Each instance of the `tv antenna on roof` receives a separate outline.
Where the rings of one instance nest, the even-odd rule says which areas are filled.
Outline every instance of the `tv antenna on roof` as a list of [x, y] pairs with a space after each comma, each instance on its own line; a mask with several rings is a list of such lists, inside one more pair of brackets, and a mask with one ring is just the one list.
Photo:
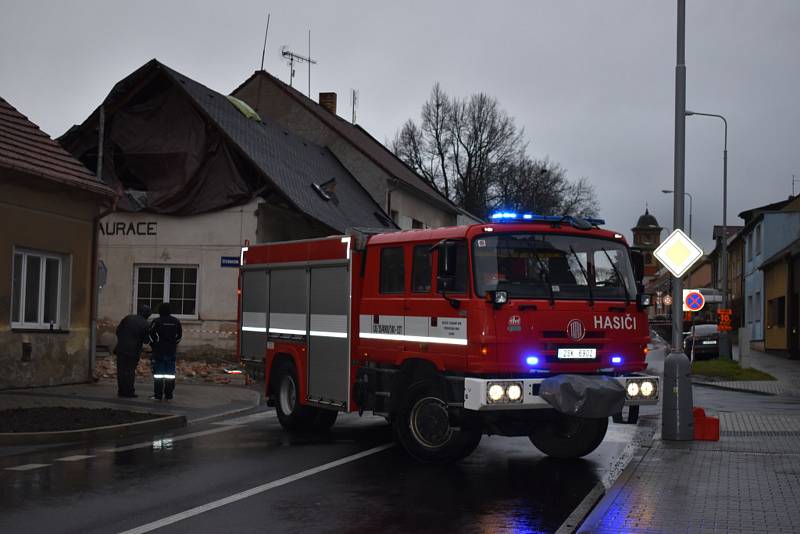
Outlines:
[[271, 14], [269, 12], [267, 20], [265, 33], [264, 42], [262, 50], [261, 63], [261, 68], [260, 70], [264, 71], [264, 64], [265, 54], [267, 43], [268, 32]]
[[310, 65], [318, 63], [310, 57], [297, 54], [289, 50], [287, 46], [283, 46], [281, 49], [281, 56], [288, 62], [290, 69], [290, 87], [293, 87], [293, 79], [295, 74], [294, 63], [309, 63], [309, 75], [310, 73]]
[[358, 104], [358, 91], [355, 89], [351, 89], [351, 100], [352, 112], [351, 123], [354, 124], [356, 123], [356, 111]]

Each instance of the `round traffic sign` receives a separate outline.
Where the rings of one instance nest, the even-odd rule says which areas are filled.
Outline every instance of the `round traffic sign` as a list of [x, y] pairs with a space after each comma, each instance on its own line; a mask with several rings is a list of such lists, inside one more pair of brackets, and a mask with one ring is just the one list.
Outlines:
[[672, 300], [671, 296], [667, 295], [663, 297], [663, 303], [665, 306], [669, 306], [672, 304]]
[[685, 300], [685, 304], [688, 309], [692, 311], [698, 311], [703, 308], [704, 304], [704, 297], [700, 292], [694, 291], [687, 294]]

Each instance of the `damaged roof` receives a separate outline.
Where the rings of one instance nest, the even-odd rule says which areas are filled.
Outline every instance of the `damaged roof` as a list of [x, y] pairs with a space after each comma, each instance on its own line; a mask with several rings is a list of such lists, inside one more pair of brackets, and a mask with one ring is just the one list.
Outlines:
[[398, 180], [398, 184], [422, 196], [453, 213], [462, 213], [477, 221], [481, 220], [457, 206], [413, 170], [386, 147], [360, 126], [352, 123], [331, 112], [310, 98], [266, 71], [261, 70], [255, 72], [244, 82], [237, 87], [231, 94], [235, 96], [239, 90], [259, 75], [265, 80], [273, 84], [313, 114], [355, 148], [393, 177]]
[[[261, 175], [253, 178], [247, 170], [240, 170], [235, 177], [229, 171], [238, 168], [238, 160], [223, 171], [202, 171], [209, 174], [206, 180], [185, 179], [181, 186], [189, 193], [189, 188], [206, 188], [209, 193], [198, 197], [197, 191], [191, 191], [198, 201], [143, 207], [148, 210], [179, 215], [219, 209], [245, 202], [275, 188], [291, 206], [335, 230], [342, 231], [355, 226], [380, 226], [394, 228], [394, 224], [381, 208], [327, 148], [318, 146], [286, 131], [271, 121], [264, 122], [253, 116], [248, 118], [237, 103], [155, 60], [151, 61], [116, 84], [105, 101], [107, 122], [114, 121], [113, 113], [129, 112], [134, 106], [149, 107], [145, 112], [151, 112], [154, 107], [152, 101], [136, 104], [135, 94], [154, 91], [155, 81], [161, 74], [184, 94], [207, 122], [216, 127], [231, 148]], [[72, 151], [87, 152], [80, 148], [82, 138], [96, 134], [97, 111], [79, 127], [71, 129], [62, 137], [62, 143]], [[231, 184], [219, 185], [219, 177], [228, 177]], [[166, 98], [159, 104], [175, 106], [174, 101]], [[175, 184], [168, 186], [173, 200]]]
[[102, 183], [85, 167], [25, 116], [0, 96], [0, 167], [9, 168], [71, 186], [76, 187], [106, 196], [114, 196], [114, 191]]

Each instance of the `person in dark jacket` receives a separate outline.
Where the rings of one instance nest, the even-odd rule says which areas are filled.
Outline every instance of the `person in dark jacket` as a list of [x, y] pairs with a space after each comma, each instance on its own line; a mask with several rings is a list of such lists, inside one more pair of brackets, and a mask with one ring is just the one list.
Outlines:
[[142, 305], [139, 309], [138, 314], [131, 314], [122, 319], [116, 330], [117, 338], [117, 344], [114, 350], [117, 360], [118, 397], [135, 398], [135, 375], [143, 345], [148, 339], [149, 326], [148, 319], [151, 313], [150, 306]]
[[154, 320], [150, 327], [149, 336], [152, 349], [151, 363], [154, 379], [154, 394], [152, 398], [159, 401], [163, 398], [168, 400], [173, 398], [176, 374], [176, 350], [182, 336], [182, 328], [179, 320], [171, 315], [169, 303], [162, 303], [158, 309], [159, 317]]

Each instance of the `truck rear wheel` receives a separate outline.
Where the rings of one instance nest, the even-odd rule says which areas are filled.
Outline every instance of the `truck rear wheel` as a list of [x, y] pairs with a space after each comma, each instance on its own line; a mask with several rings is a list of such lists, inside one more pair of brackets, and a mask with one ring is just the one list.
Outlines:
[[294, 365], [288, 362], [283, 362], [273, 371], [274, 375], [273, 383], [276, 390], [275, 406], [280, 424], [284, 429], [292, 431], [312, 431], [323, 432], [329, 430], [334, 424], [338, 415], [337, 411], [314, 407], [301, 404], [299, 398], [299, 391], [297, 375]]
[[533, 445], [542, 452], [552, 457], [565, 459], [582, 457], [594, 451], [600, 444], [604, 438], [608, 427], [608, 418], [594, 419], [579, 418], [558, 414], [555, 418], [549, 421], [541, 423], [535, 427], [529, 438]]
[[415, 383], [407, 391], [397, 410], [394, 420], [394, 429], [397, 439], [409, 454], [418, 460], [427, 463], [445, 463], [459, 460], [470, 454], [477, 447], [482, 435], [480, 428], [453, 428], [450, 424], [449, 413], [442, 386], [437, 380], [427, 379]]
[[273, 371], [274, 375], [272, 381], [276, 390], [275, 406], [279, 422], [284, 429], [292, 431], [300, 431], [309, 430], [315, 414], [310, 408], [301, 404], [297, 375], [294, 365], [288, 362], [282, 362]]

